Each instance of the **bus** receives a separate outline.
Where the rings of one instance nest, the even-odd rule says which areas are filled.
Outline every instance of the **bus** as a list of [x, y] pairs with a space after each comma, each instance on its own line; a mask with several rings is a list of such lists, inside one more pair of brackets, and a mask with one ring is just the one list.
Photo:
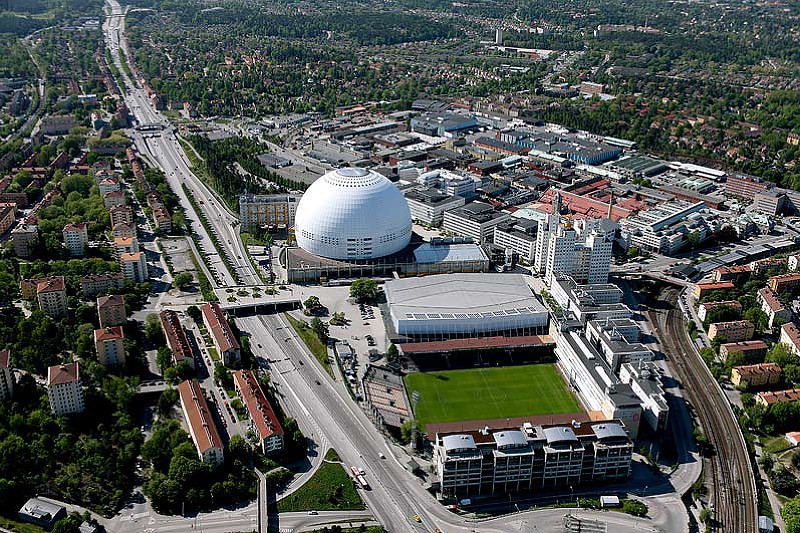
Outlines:
[[364, 477], [365, 473], [363, 469], [358, 468], [352, 465], [351, 472], [355, 480], [361, 488], [365, 490], [369, 490], [369, 485]]

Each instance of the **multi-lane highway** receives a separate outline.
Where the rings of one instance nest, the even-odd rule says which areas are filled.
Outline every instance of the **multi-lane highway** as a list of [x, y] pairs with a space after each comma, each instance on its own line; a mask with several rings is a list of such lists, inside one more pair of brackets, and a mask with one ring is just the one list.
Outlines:
[[[211, 267], [217, 274], [217, 282], [221, 285], [258, 284], [261, 280], [250, 264], [245, 248], [238, 236], [238, 219], [204, 182], [192, 172], [190, 163], [169, 121], [151, 105], [149, 98], [137, 80], [131, 80], [122, 65], [119, 52], [122, 47], [125, 57], [131, 59], [125, 36], [125, 11], [116, 0], [107, 0], [107, 16], [104, 24], [105, 40], [122, 78], [119, 82], [124, 88], [124, 99], [138, 127], [130, 132], [138, 151], [162, 169], [171, 188], [177, 195], [196, 234], [199, 245]], [[208, 234], [194, 210], [184, 190], [184, 184], [195, 199], [222, 248], [221, 252], [226, 254], [233, 268], [233, 273], [225, 266]]]
[[[320, 451], [334, 446], [346, 464], [364, 468], [371, 490], [362, 493], [370, 512], [389, 532], [415, 532], [441, 530], [447, 533], [460, 533], [527, 530], [556, 531], [561, 527], [565, 510], [551, 509], [517, 514], [486, 521], [467, 519], [449, 512], [426, 491], [422, 481], [409, 472], [400, 454], [396, 454], [365, 414], [322, 369], [280, 315], [238, 318], [239, 327], [251, 335], [251, 345], [263, 367], [268, 369], [283, 404]], [[124, 86], [126, 102], [140, 128], [131, 133], [140, 152], [164, 171], [170, 186], [178, 196], [195, 231], [204, 258], [217, 273], [219, 285], [227, 286], [241, 283], [259, 283], [259, 278], [248, 258], [238, 234], [237, 218], [192, 171], [185, 153], [166, 118], [153, 108], [137, 80], [130, 80], [122, 67], [118, 52], [121, 47], [126, 47], [124, 10], [116, 0], [106, 0], [108, 14], [104, 26], [107, 43], [123, 79], [118, 81]], [[622, 515], [601, 515], [584, 512], [584, 516], [592, 516], [614, 524], [614, 531], [654, 531], [651, 523]], [[233, 273], [222, 262], [183, 189], [183, 184], [189, 189], [233, 266]], [[175, 520], [174, 526], [149, 518], [143, 530], [164, 531], [186, 529], [186, 521]], [[227, 517], [229, 530], [240, 529], [253, 519], [253, 512]], [[279, 515], [281, 530], [301, 527], [296, 516]], [[223, 529], [226, 519], [222, 514], [201, 527], [206, 531]]]

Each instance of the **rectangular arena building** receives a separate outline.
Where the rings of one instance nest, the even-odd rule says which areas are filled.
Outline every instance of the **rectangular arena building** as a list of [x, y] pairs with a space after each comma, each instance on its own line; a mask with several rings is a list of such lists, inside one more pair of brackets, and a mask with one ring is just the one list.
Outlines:
[[475, 274], [463, 273], [391, 280], [384, 285], [392, 328], [396, 334], [418, 341], [427, 341], [494, 336], [512, 337], [545, 335], [548, 331], [548, 311], [532, 291], [523, 275], [517, 274]]

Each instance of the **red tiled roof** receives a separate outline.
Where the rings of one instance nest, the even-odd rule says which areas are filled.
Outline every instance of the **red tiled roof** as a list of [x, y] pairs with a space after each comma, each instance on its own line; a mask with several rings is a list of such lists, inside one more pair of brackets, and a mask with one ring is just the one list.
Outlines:
[[769, 405], [776, 403], [780, 403], [800, 400], [800, 388], [794, 388], [796, 389], [791, 389], [779, 391], [767, 391], [758, 393], [758, 395], [763, 401]]
[[240, 346], [223, 314], [222, 310], [218, 304], [207, 304], [202, 305], [202, 310], [206, 323], [220, 350], [224, 352], [231, 349], [239, 349]]
[[95, 342], [110, 340], [122, 339], [124, 336], [123, 331], [121, 326], [113, 326], [111, 327], [101, 328], [94, 330], [94, 336]]
[[188, 419], [187, 422], [191, 427], [196, 446], [201, 453], [215, 447], [223, 448], [223, 444], [199, 384], [196, 380], [186, 380], [178, 385], [178, 391]]
[[125, 300], [123, 295], [110, 295], [98, 297], [96, 301], [96, 305], [98, 310], [108, 307], [117, 307], [122, 306], [123, 308], [125, 304]]
[[192, 351], [185, 331], [179, 320], [177, 313], [171, 310], [163, 310], [159, 316], [161, 325], [165, 335], [167, 345], [172, 352], [176, 363], [185, 359], [192, 361], [193, 357]]
[[50, 366], [48, 369], [48, 380], [47, 382], [49, 386], [79, 381], [80, 379], [79, 363], [75, 362], [73, 363]]
[[764, 300], [771, 310], [773, 312], [777, 312], [783, 310], [784, 306], [777, 297], [773, 291], [773, 290], [768, 287], [764, 287], [758, 291], [759, 296]]
[[42, 279], [37, 285], [37, 293], [54, 292], [58, 291], [59, 292], [65, 290], [65, 281], [63, 276], [55, 276]]
[[251, 370], [246, 369], [233, 372], [233, 377], [236, 388], [240, 395], [257, 429], [261, 439], [264, 439], [276, 434], [283, 435], [283, 430], [272, 407], [266, 397], [260, 385]]
[[737, 366], [733, 368], [743, 377], [766, 373], [769, 374], [781, 374], [781, 367], [774, 363], [760, 363], [758, 364]]

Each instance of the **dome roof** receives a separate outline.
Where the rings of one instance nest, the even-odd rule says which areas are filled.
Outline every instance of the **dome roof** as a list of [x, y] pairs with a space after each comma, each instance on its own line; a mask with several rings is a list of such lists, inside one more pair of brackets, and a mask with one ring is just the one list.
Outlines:
[[400, 251], [408, 245], [411, 237], [411, 218], [408, 206], [402, 193], [385, 177], [373, 171], [348, 167], [329, 172], [315, 181], [304, 194], [298, 204], [295, 217], [295, 235], [299, 246], [310, 253], [328, 258], [345, 260], [366, 259], [381, 257]]

